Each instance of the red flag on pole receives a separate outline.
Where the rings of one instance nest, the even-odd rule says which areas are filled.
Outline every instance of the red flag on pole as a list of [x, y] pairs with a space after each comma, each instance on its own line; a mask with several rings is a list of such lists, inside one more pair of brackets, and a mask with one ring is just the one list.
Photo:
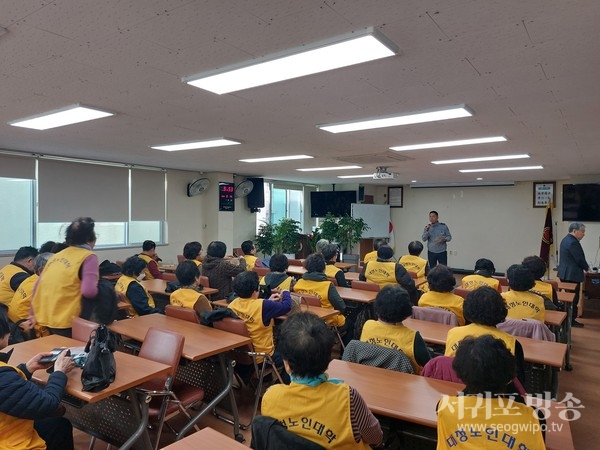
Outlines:
[[551, 245], [553, 244], [553, 234], [552, 213], [551, 204], [549, 204], [546, 209], [545, 222], [542, 235], [540, 251], [540, 256], [546, 263], [547, 267], [549, 267], [549, 258]]

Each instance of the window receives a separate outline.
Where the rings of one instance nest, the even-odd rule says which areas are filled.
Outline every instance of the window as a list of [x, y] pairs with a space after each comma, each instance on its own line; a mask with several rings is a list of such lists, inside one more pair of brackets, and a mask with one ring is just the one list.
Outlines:
[[300, 185], [281, 184], [276, 182], [265, 182], [264, 188], [265, 202], [265, 207], [257, 215], [257, 233], [259, 227], [264, 223], [271, 223], [275, 224], [285, 217], [291, 218], [300, 222], [302, 229], [304, 222], [304, 187]]
[[0, 191], [2, 198], [3, 220], [0, 220], [0, 250], [7, 250], [14, 251], [23, 246], [30, 246], [33, 241], [34, 232], [33, 228], [34, 220], [33, 216], [34, 208], [34, 181], [29, 179], [4, 178], [0, 178]]

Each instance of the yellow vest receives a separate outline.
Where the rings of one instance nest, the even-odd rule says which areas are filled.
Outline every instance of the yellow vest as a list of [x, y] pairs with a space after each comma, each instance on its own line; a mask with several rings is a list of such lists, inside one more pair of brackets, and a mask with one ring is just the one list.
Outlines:
[[93, 252], [81, 247], [70, 246], [49, 259], [39, 280], [35, 294], [32, 299], [32, 304], [38, 324], [51, 328], [64, 329], [71, 328], [73, 318], [79, 316], [81, 312], [81, 281], [79, 277], [79, 272], [84, 260]]
[[[308, 280], [301, 278], [303, 279], [298, 280], [294, 286], [294, 292], [297, 293], [310, 295], [319, 298], [322, 308], [334, 309], [328, 298], [329, 287], [333, 284], [329, 281], [318, 281]], [[345, 324], [345, 317], [341, 314], [337, 314], [337, 315], [326, 320], [328, 324], [340, 327]]]
[[[293, 277], [289, 276], [283, 280], [279, 285], [275, 286], [271, 286], [271, 289], [278, 289], [283, 291], [284, 290], [290, 291], [291, 283], [293, 279]], [[259, 284], [264, 285], [266, 285], [265, 279], [264, 275], [260, 280]]]
[[412, 255], [404, 255], [400, 258], [399, 263], [404, 266], [407, 271], [416, 273], [418, 278], [424, 277], [427, 264], [427, 260], [424, 259], [418, 256]]
[[365, 255], [363, 259], [363, 265], [371, 261], [376, 261], [377, 259], [377, 251], [375, 250], [365, 254]]
[[521, 403], [502, 397], [483, 398], [475, 396], [443, 396], [438, 406], [438, 440], [437, 449], [467, 450], [524, 449], [538, 450], [546, 448], [540, 428], [540, 423], [533, 408]]
[[[143, 260], [149, 265], [153, 262], [156, 263], [154, 259], [149, 256], [142, 253], [136, 255]], [[150, 280], [155, 278], [147, 267], [144, 270], [145, 275], [145, 279], [146, 279]]]
[[[46, 450], [46, 443], [39, 436], [34, 428], [34, 421], [13, 416], [0, 412], [0, 448], [6, 450]], [[23, 372], [17, 368], [4, 363], [0, 361], [0, 367], [12, 367], [23, 379], [27, 379]]]
[[543, 323], [545, 319], [545, 310], [544, 301], [541, 296], [531, 292], [515, 291], [510, 290], [501, 294], [505, 300], [508, 310], [507, 318], [522, 319], [528, 318], [535, 319]]
[[202, 264], [202, 262], [196, 259], [194, 259], [190, 261], [194, 262], [199, 268]]
[[293, 382], [289, 385], [276, 384], [270, 387], [263, 397], [261, 408], [261, 414], [274, 418], [282, 423], [289, 431], [329, 449], [371, 449], [364, 441], [356, 443], [353, 435], [350, 416], [350, 395], [348, 385], [325, 382], [313, 387]]
[[[272, 319], [267, 327], [265, 326], [262, 319], [262, 305], [263, 299], [255, 299], [235, 298], [228, 306], [238, 317], [244, 321], [250, 335], [255, 351], [265, 353], [272, 355], [274, 351], [273, 330], [274, 321]], [[257, 357], [257, 362], [262, 362], [263, 357]]]
[[410, 358], [412, 364], [416, 374], [421, 374], [422, 368], [416, 361], [414, 353], [414, 344], [416, 331], [412, 330], [401, 324], [389, 324], [374, 320], [368, 320], [364, 324], [360, 338], [361, 341], [401, 351]]
[[381, 287], [388, 285], [398, 285], [395, 274], [396, 263], [391, 261], [390, 262], [370, 261], [365, 269], [365, 277], [367, 281], [376, 283]]
[[246, 262], [246, 269], [247, 271], [251, 271], [254, 269], [256, 262], [258, 258], [252, 255], [244, 255], [244, 258]]
[[497, 279], [490, 277], [485, 277], [478, 274], [474, 274], [463, 277], [462, 282], [462, 288], [470, 290], [474, 290], [480, 287], [487, 286], [491, 287], [499, 291], [499, 287], [500, 283]]
[[546, 296], [550, 300], [552, 301], [553, 297], [553, 286], [549, 283], [540, 280], [536, 280], [535, 286], [530, 290], [539, 293]]
[[183, 307], [187, 308], [192, 309], [199, 298], [201, 294], [196, 290], [192, 288], [180, 288], [171, 293], [169, 301], [171, 305]]
[[454, 356], [460, 342], [467, 336], [478, 337], [484, 335], [490, 335], [497, 339], [501, 339], [514, 356], [515, 352], [516, 338], [513, 336], [500, 330], [495, 327], [472, 323], [466, 326], [459, 327], [455, 327], [449, 330], [446, 341], [446, 345], [445, 356]]
[[463, 305], [464, 299], [456, 294], [443, 292], [430, 291], [423, 294], [418, 301], [418, 307], [437, 307], [451, 312], [455, 314], [458, 320], [460, 326], [464, 325], [465, 321], [463, 313]]
[[[155, 303], [152, 296], [141, 283], [139, 283], [137, 279], [129, 276], [122, 275], [117, 281], [115, 285], [115, 291], [121, 293], [126, 296], [128, 288], [131, 283], [136, 283], [140, 285], [144, 290], [148, 298], [148, 304], [151, 308], [155, 308]], [[132, 304], [128, 298], [130, 304], [127, 315], [132, 316], [139, 316]]]
[[26, 271], [19, 267], [13, 264], [9, 264], [0, 269], [0, 302], [8, 306], [13, 299], [14, 293], [10, 285], [10, 281], [14, 275]]
[[326, 264], [324, 273], [325, 273], [327, 277], [331, 278], [335, 278], [337, 273], [342, 271], [341, 270], [341, 269], [337, 267], [333, 264]]
[[36, 273], [23, 281], [17, 290], [16, 290], [8, 308], [8, 318], [15, 323], [20, 320], [27, 319], [29, 315], [33, 290], [35, 284], [39, 277]]

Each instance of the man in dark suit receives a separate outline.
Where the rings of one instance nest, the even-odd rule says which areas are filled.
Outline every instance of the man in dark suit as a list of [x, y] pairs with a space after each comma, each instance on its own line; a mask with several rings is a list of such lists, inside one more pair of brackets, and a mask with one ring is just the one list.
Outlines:
[[581, 239], [585, 236], [585, 225], [581, 223], [575, 222], [569, 225], [569, 234], [563, 238], [560, 244], [560, 248], [558, 272], [558, 276], [561, 281], [575, 283], [576, 285], [575, 295], [573, 303], [573, 308], [572, 327], [583, 327], [584, 325], [576, 320], [579, 300], [580, 283], [584, 280], [584, 271], [590, 270], [586, 260], [584, 252], [580, 243]]

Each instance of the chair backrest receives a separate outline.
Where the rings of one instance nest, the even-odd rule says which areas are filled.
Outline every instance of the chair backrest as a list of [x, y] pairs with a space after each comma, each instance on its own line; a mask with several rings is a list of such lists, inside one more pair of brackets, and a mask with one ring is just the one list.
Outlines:
[[164, 272], [163, 274], [162, 272], [162, 279], [166, 281], [176, 281], [177, 279], [176, 275], [173, 273]]
[[309, 306], [312, 306], [321, 307], [321, 303], [319, 298], [318, 297], [306, 294], [299, 294], [301, 297], [301, 301]]
[[539, 321], [534, 319], [511, 319], [507, 318], [504, 322], [498, 324], [497, 328], [514, 336], [519, 336], [548, 341], [555, 341], [556, 337], [548, 328], [546, 325]]
[[299, 259], [289, 259], [288, 261], [289, 265], [299, 266], [303, 266], [303, 261]]
[[198, 315], [194, 309], [171, 305], [170, 304], [165, 306], [165, 315], [171, 317], [199, 324], [200, 320]]
[[[243, 320], [230, 317], [225, 317], [221, 320], [213, 322], [213, 327], [225, 331], [246, 337], [250, 336], [246, 325]], [[237, 351], [230, 353], [235, 361], [241, 364], [247, 365], [254, 364], [254, 362], [251, 356], [243, 353], [243, 351], [253, 352], [254, 350], [252, 343], [237, 348], [238, 350], [242, 350], [242, 352]]]
[[97, 323], [77, 317], [74, 317], [72, 323], [72, 338], [79, 341], [88, 342], [91, 332], [95, 330], [99, 326]]
[[554, 280], [544, 280], [548, 283], [551, 284], [554, 291], [556, 292], [560, 289], [558, 287], [558, 283], [557, 281], [553, 279]]
[[458, 326], [458, 320], [455, 314], [449, 311], [439, 308], [431, 307], [424, 307], [412, 306], [412, 317], [416, 319], [456, 326]]
[[334, 286], [338, 286], [338, 283], [336, 278], [332, 277], [328, 277], [328, 279]]
[[182, 334], [153, 327], [149, 327], [139, 352], [138, 356], [150, 360], [168, 365], [171, 367], [170, 371], [165, 375], [149, 381], [142, 385], [143, 388], [153, 390], [162, 390], [165, 386], [165, 381], [168, 376], [174, 379], [182, 354], [185, 338]]
[[453, 291], [453, 293], [460, 296], [464, 299], [469, 294], [467, 293], [472, 292], [468, 289], [467, 289], [460, 287], [455, 287]]
[[202, 275], [199, 278], [199, 284], [206, 288], [210, 288], [209, 280], [208, 276]]
[[252, 269], [258, 274], [259, 278], [262, 277], [263, 277], [270, 271], [269, 268], [265, 267], [256, 267], [256, 266]]
[[240, 256], [244, 256], [244, 252], [243, 252], [242, 248], [233, 248], [233, 256], [240, 257]]
[[508, 278], [504, 276], [497, 276], [493, 275], [492, 278], [499, 280], [501, 286], [507, 286], [509, 285]]
[[358, 289], [372, 291], [378, 292], [380, 290], [380, 286], [377, 284], [372, 282], [355, 280], [351, 284], [353, 289]]
[[411, 374], [415, 372], [410, 358], [400, 350], [394, 349], [356, 340], [351, 340], [346, 346], [341, 360], [377, 367], [388, 369]]
[[124, 263], [124, 261], [117, 260], [115, 263], [120, 267], [122, 267]]
[[186, 260], [186, 258], [182, 255], [178, 254], [177, 256], [177, 260], [179, 264], [180, 263]]
[[210, 311], [213, 309], [211, 303], [208, 299], [204, 294], [200, 294], [193, 308], [197, 314], [199, 316], [202, 312], [206, 311]]
[[412, 279], [414, 279], [418, 278], [417, 276], [417, 272], [409, 271], [407, 271], [409, 275]]

